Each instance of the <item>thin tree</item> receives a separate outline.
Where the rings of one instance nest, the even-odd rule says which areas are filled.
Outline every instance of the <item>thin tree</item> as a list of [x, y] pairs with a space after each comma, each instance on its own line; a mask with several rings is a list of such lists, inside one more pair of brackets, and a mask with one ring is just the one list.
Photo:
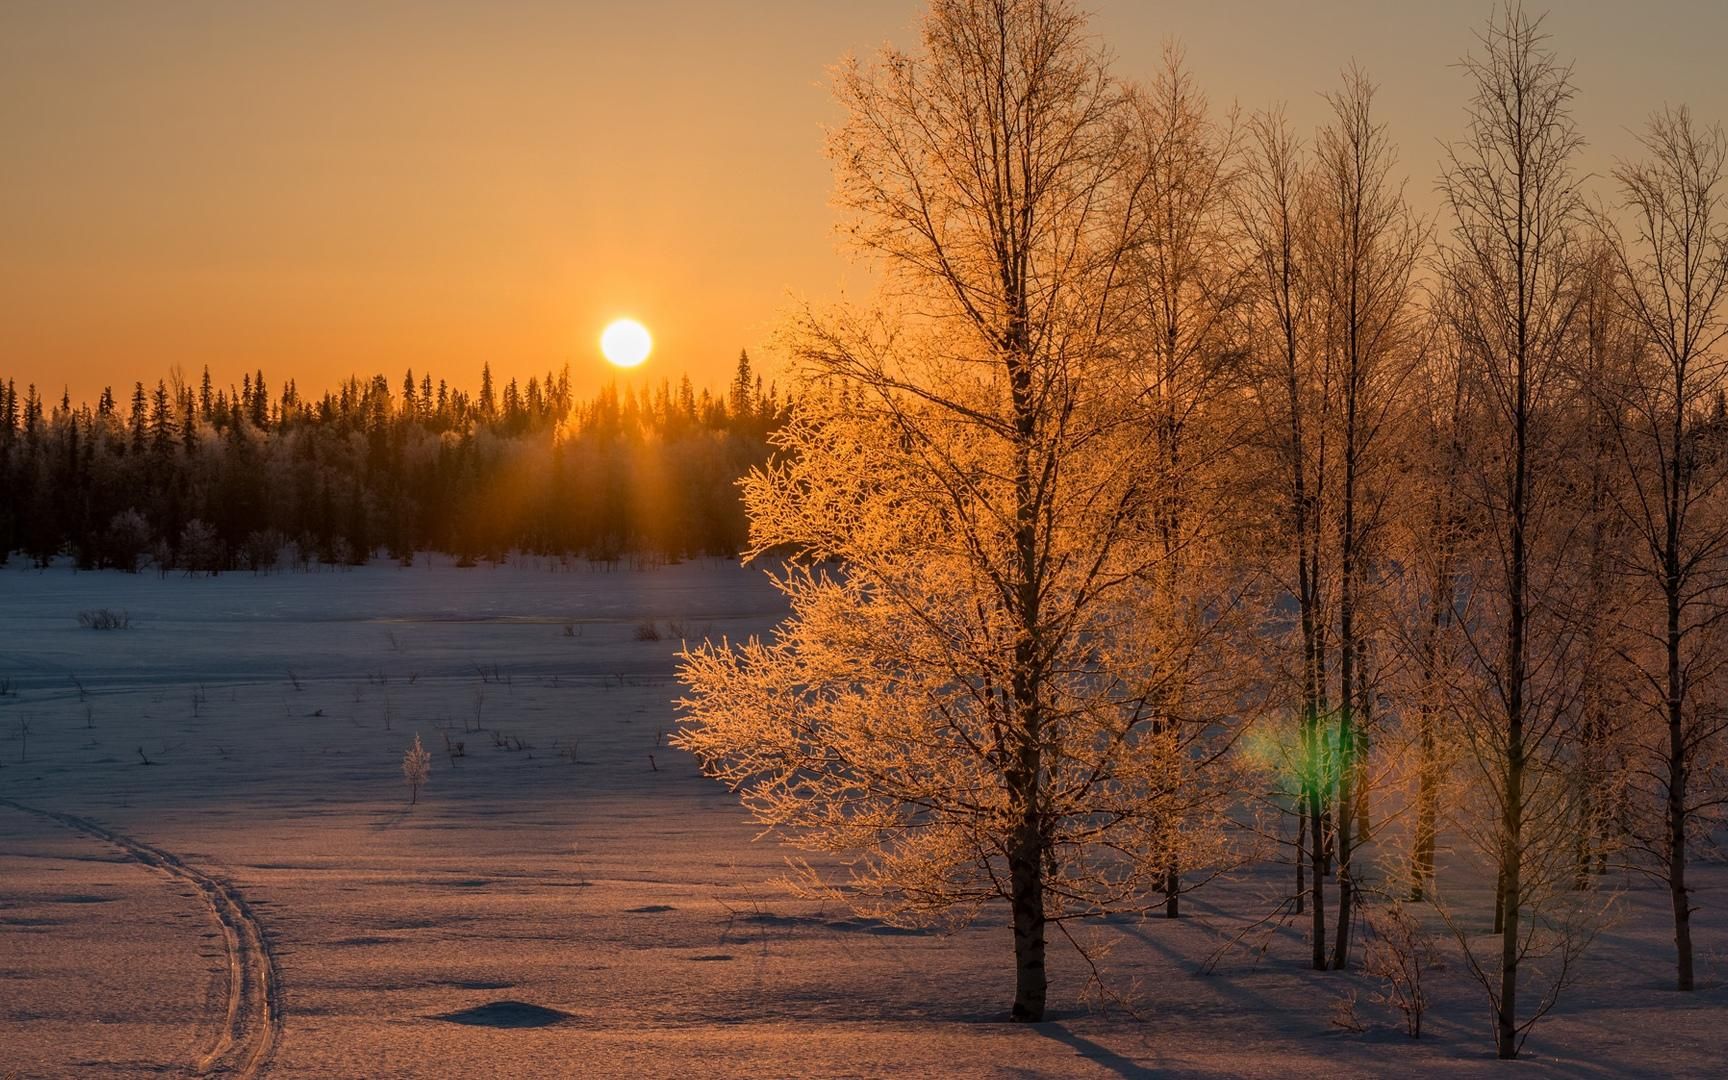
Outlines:
[[1605, 872], [1610, 848], [1618, 846], [1620, 828], [1612, 819], [1623, 814], [1631, 755], [1627, 751], [1633, 732], [1635, 665], [1629, 664], [1627, 604], [1636, 600], [1625, 573], [1634, 540], [1622, 508], [1628, 495], [1621, 441], [1625, 390], [1645, 378], [1649, 352], [1619, 298], [1621, 268], [1612, 244], [1599, 238], [1584, 251], [1577, 274], [1578, 312], [1574, 352], [1578, 386], [1585, 388], [1566, 423], [1578, 425], [1577, 446], [1572, 456], [1574, 511], [1584, 532], [1581, 581], [1570, 606], [1587, 654], [1599, 659], [1578, 672], [1577, 715], [1572, 721], [1573, 768], [1580, 825], [1576, 833], [1574, 888], [1588, 889], [1595, 875]]
[[1194, 626], [1156, 584], [1163, 552], [1152, 523], [1161, 484], [1121, 344], [1129, 296], [1119, 287], [1135, 223], [1123, 219], [1122, 101], [1073, 7], [1062, 0], [936, 0], [923, 23], [923, 51], [841, 66], [836, 83], [849, 117], [832, 138], [841, 202], [854, 212], [851, 238], [881, 261], [894, 302], [868, 314], [805, 318], [792, 334], [802, 368], [793, 418], [778, 437], [781, 460], [745, 480], [752, 553], [791, 553], [793, 568], [779, 578], [793, 611], [771, 641], [707, 644], [684, 654], [685, 720], [676, 741], [735, 789], [760, 821], [797, 845], [843, 858], [839, 871], [806, 866], [802, 883], [877, 917], [902, 922], [963, 921], [993, 898], [1008, 901], [1015, 958], [1014, 1020], [1039, 1021], [1046, 1011], [1046, 933], [1079, 917], [1148, 910], [1162, 898], [1170, 865], [1200, 874], [1219, 860], [1223, 786], [1206, 781], [1227, 694], [1202, 692], [1212, 625]]
[[1464, 554], [1472, 539], [1472, 522], [1462, 494], [1473, 407], [1467, 365], [1461, 362], [1461, 343], [1445, 329], [1459, 324], [1457, 318], [1435, 317], [1429, 346], [1409, 385], [1409, 421], [1405, 433], [1403, 493], [1391, 515], [1393, 557], [1399, 568], [1398, 624], [1393, 637], [1400, 659], [1398, 695], [1406, 723], [1403, 733], [1414, 749], [1415, 811], [1409, 851], [1409, 900], [1422, 901], [1435, 880], [1442, 794], [1453, 765], [1458, 712], [1451, 693], [1459, 657], [1457, 611], [1465, 570]]
[[1357, 826], [1366, 834], [1369, 773], [1366, 756], [1374, 688], [1371, 655], [1376, 631], [1368, 623], [1376, 548], [1383, 545], [1384, 513], [1390, 489], [1391, 438], [1406, 396], [1409, 369], [1421, 337], [1411, 280], [1425, 240], [1391, 175], [1397, 153], [1373, 111], [1374, 84], [1354, 66], [1345, 72], [1342, 89], [1327, 96], [1334, 120], [1318, 134], [1315, 157], [1313, 228], [1306, 234], [1314, 250], [1308, 260], [1319, 294], [1324, 348], [1330, 355], [1326, 388], [1337, 400], [1325, 413], [1335, 422], [1339, 472], [1336, 484], [1337, 621], [1336, 798], [1337, 925], [1330, 965], [1342, 971], [1348, 963], [1355, 888], [1352, 861]]
[[416, 733], [413, 743], [404, 753], [401, 766], [405, 781], [410, 788], [411, 798], [411, 805], [417, 803], [418, 790], [429, 780], [431, 757], [430, 753], [423, 748], [419, 735]]
[[[1295, 598], [1298, 659], [1296, 674], [1298, 823], [1296, 896], [1308, 888], [1312, 963], [1316, 971], [1327, 968], [1325, 807], [1331, 787], [1323, 765], [1321, 722], [1326, 712], [1328, 582], [1322, 566], [1330, 482], [1324, 411], [1330, 400], [1317, 343], [1318, 300], [1306, 257], [1312, 247], [1305, 241], [1314, 202], [1306, 157], [1281, 111], [1250, 119], [1246, 167], [1238, 190], [1237, 211], [1252, 288], [1244, 308], [1260, 390], [1255, 398], [1266, 411], [1264, 440], [1274, 461], [1272, 485], [1284, 519], [1281, 534], [1288, 551], [1274, 552], [1273, 563], [1289, 568], [1278, 574], [1283, 589]], [[1304, 857], [1311, 872], [1304, 883]]]
[[[1570, 163], [1581, 142], [1569, 113], [1574, 92], [1570, 72], [1546, 47], [1540, 25], [1515, 4], [1496, 13], [1478, 39], [1482, 50], [1461, 63], [1473, 86], [1466, 137], [1450, 148], [1440, 190], [1453, 223], [1443, 265], [1478, 406], [1482, 411], [1467, 488], [1484, 525], [1472, 567], [1471, 607], [1460, 619], [1472, 670], [1468, 684], [1458, 688], [1466, 707], [1463, 728], [1483, 783], [1484, 820], [1469, 833], [1497, 864], [1498, 957], [1485, 964], [1460, 932], [1468, 961], [1492, 1004], [1497, 1056], [1515, 1058], [1529, 1029], [1553, 1004], [1567, 980], [1579, 942], [1551, 908], [1562, 836], [1575, 826], [1573, 803], [1557, 765], [1579, 657], [1563, 609], [1577, 537], [1566, 511], [1564, 427], [1551, 422], [1572, 392], [1564, 362], [1577, 302], [1572, 288], [1580, 207]], [[1519, 1014], [1520, 971], [1539, 955], [1556, 961], [1546, 992], [1528, 1015]]]
[[[1232, 417], [1229, 400], [1243, 383], [1235, 314], [1243, 296], [1242, 273], [1233, 265], [1230, 203], [1236, 145], [1234, 116], [1214, 121], [1176, 46], [1168, 45], [1161, 69], [1149, 84], [1130, 95], [1131, 123], [1126, 219], [1134, 224], [1124, 268], [1133, 302], [1130, 333], [1144, 410], [1159, 473], [1153, 523], [1161, 553], [1157, 584], [1168, 608], [1197, 627], [1205, 618], [1207, 570], [1196, 568], [1226, 556], [1221, 548], [1232, 527], [1228, 472], [1241, 425]], [[1181, 888], [1180, 867], [1171, 866], [1165, 886], [1167, 917], [1178, 917]], [[1185, 704], [1174, 698], [1164, 705], [1175, 716]], [[1175, 679], [1170, 687], [1180, 694], [1185, 680]]]
[[1643, 369], [1650, 376], [1613, 386], [1628, 492], [1619, 504], [1633, 534], [1630, 563], [1646, 602], [1635, 608], [1631, 627], [1642, 639], [1632, 652], [1643, 698], [1663, 720], [1643, 746], [1661, 805], [1661, 829], [1635, 832], [1634, 840], [1655, 858], [1643, 865], [1668, 886], [1673, 914], [1679, 991], [1695, 988], [1687, 851], [1728, 798], [1728, 788], [1721, 785], [1722, 740], [1728, 718], [1720, 703], [1728, 645], [1720, 625], [1728, 612], [1728, 515], [1723, 506], [1728, 470], [1728, 434], [1719, 408], [1728, 368], [1718, 348], [1728, 331], [1722, 303], [1728, 291], [1728, 212], [1723, 189], [1728, 143], [1718, 128], [1699, 129], [1686, 107], [1655, 113], [1641, 139], [1647, 158], [1615, 168], [1629, 236], [1614, 230], [1620, 299], [1655, 362]]

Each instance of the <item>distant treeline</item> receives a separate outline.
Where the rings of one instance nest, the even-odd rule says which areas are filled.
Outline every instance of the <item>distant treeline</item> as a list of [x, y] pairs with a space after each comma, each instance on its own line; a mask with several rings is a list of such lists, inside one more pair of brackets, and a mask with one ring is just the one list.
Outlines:
[[0, 379], [0, 562], [18, 552], [40, 564], [67, 553], [85, 568], [267, 569], [281, 562], [358, 564], [380, 555], [408, 561], [416, 550], [446, 552], [467, 562], [516, 550], [599, 559], [735, 554], [745, 540], [746, 525], [735, 482], [748, 468], [767, 460], [767, 436], [782, 420], [786, 404], [752, 372], [744, 353], [725, 392], [695, 391], [688, 378], [641, 392], [609, 386], [587, 401], [574, 400], [567, 371], [496, 387], [488, 364], [476, 396], [410, 370], [394, 391], [387, 377], [354, 378], [317, 398], [303, 396], [291, 380], [274, 392], [262, 372], [246, 376], [239, 387], [214, 388], [207, 369], [195, 386], [176, 379], [134, 384], [127, 401], [105, 388], [97, 403], [46, 405], [35, 388]]

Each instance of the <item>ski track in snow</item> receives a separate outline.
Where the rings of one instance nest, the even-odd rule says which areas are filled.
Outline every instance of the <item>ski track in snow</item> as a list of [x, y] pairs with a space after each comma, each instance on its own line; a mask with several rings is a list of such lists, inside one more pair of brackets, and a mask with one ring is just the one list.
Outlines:
[[137, 862], [198, 888], [222, 933], [228, 962], [227, 1011], [204, 1052], [190, 1071], [196, 1076], [220, 1071], [239, 1078], [254, 1078], [268, 1065], [278, 1040], [283, 1020], [277, 971], [264, 928], [237, 888], [225, 880], [189, 864], [168, 851], [74, 815], [38, 808], [0, 797], [0, 805], [45, 818], [115, 846]]

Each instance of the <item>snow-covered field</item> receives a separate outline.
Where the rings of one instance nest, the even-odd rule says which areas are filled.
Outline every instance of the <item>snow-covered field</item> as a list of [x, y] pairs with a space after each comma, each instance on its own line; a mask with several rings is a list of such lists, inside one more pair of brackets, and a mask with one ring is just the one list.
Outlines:
[[[1109, 980], [1137, 1009], [1087, 1007], [1082, 965], [1059, 949], [1053, 961], [1055, 1020], [1026, 1028], [1002, 1023], [1011, 990], [1010, 933], [999, 911], [955, 935], [898, 932], [784, 896], [770, 884], [784, 864], [724, 791], [663, 741], [673, 722], [677, 639], [765, 632], [784, 610], [760, 572], [707, 562], [640, 571], [532, 564], [464, 569], [424, 557], [416, 567], [204, 579], [0, 568], [0, 1076], [127, 1076], [198, 1068], [276, 1076], [1072, 1076], [1723, 1075], [1728, 1033], [1724, 868], [1703, 869], [1697, 923], [1704, 990], [1675, 994], [1664, 895], [1634, 882], [1572, 989], [1514, 1065], [1492, 1060], [1486, 1005], [1455, 956], [1431, 977], [1436, 1001], [1423, 1040], [1406, 1040], [1362, 976], [1307, 972], [1300, 927], [1270, 925], [1220, 949], [1270, 912], [1284, 872], [1244, 875], [1189, 898], [1186, 919], [1123, 920], [1089, 930], [1111, 944]], [[434, 757], [430, 784], [410, 808], [399, 762], [416, 732]], [[125, 609], [130, 630], [81, 629], [78, 611]], [[1354, 987], [1365, 1032], [1333, 1026], [1335, 1001]]]

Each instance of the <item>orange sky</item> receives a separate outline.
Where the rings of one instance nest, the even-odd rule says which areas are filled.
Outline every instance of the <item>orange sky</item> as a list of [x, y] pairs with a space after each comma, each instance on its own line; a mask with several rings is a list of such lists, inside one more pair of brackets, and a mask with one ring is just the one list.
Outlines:
[[[117, 0], [59, 3], [0, 0], [0, 375], [89, 398], [104, 385], [209, 365], [221, 382], [262, 366], [273, 385], [291, 374], [309, 391], [349, 374], [416, 369], [471, 386], [484, 360], [505, 378], [569, 364], [583, 390], [608, 377], [594, 342], [608, 318], [630, 313], [654, 330], [658, 348], [639, 376], [720, 383], [744, 345], [772, 368], [766, 340], [795, 296], [823, 300], [866, 279], [835, 252], [820, 125], [834, 117], [822, 73], [845, 50], [910, 39], [920, 2], [643, 0], [633, 3], [412, 0]], [[1212, 100], [1255, 108], [1281, 97], [1301, 124], [1313, 123], [1341, 65], [1356, 57], [1375, 76], [1419, 206], [1429, 206], [1439, 139], [1457, 134], [1465, 86], [1452, 63], [1489, 5], [1320, 0], [1311, 3], [1094, 0], [1095, 22], [1125, 76], [1151, 71], [1166, 36], [1178, 37]], [[1625, 5], [1598, 0], [1554, 0], [1548, 27], [1563, 54], [1575, 57], [1591, 169], [1632, 148], [1626, 131], [1663, 100], [1690, 102], [1704, 120], [1728, 120], [1728, 86], [1718, 54], [1728, 35], [1728, 5], [1712, 2]]]

